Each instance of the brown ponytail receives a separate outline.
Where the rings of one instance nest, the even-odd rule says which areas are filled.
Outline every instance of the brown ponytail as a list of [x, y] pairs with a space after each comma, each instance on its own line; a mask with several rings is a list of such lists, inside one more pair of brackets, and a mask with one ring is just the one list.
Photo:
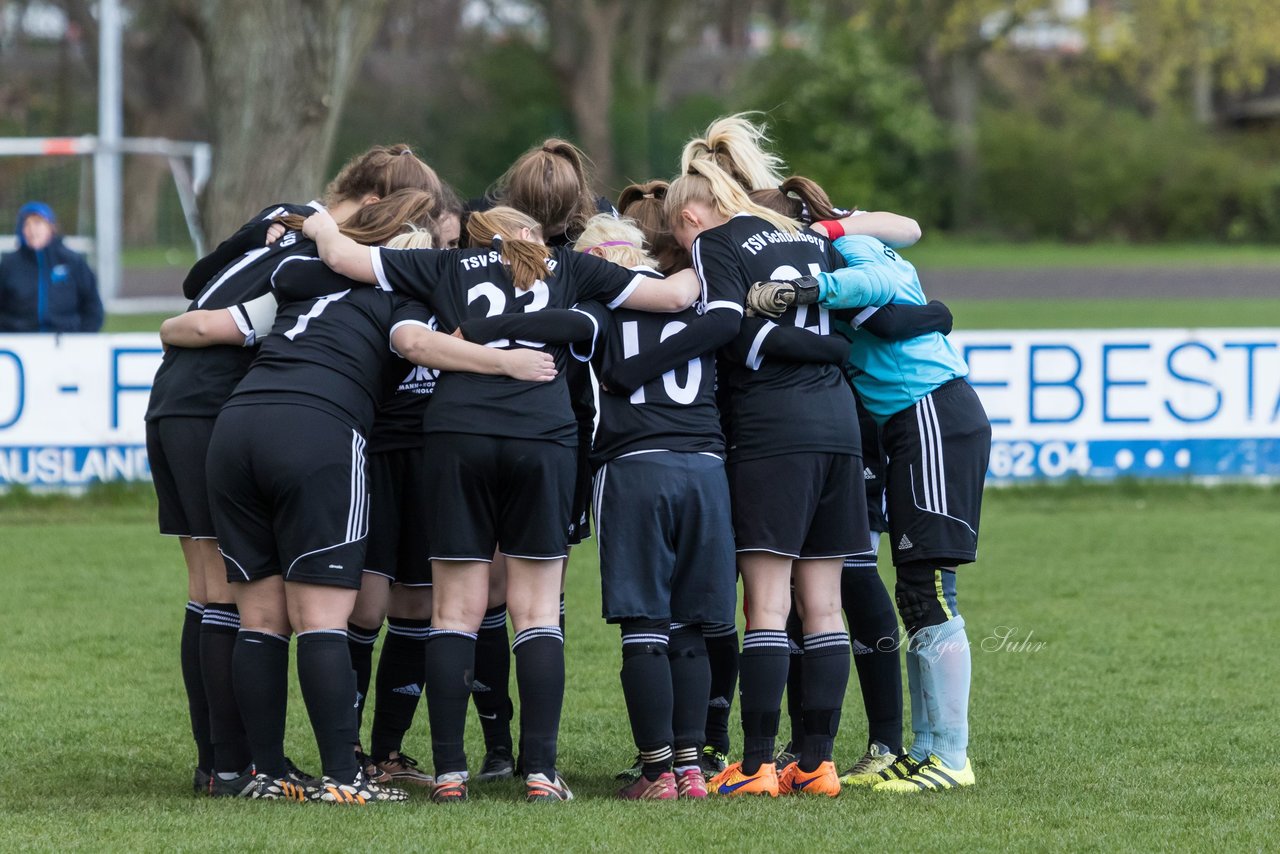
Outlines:
[[691, 266], [691, 260], [687, 252], [679, 245], [668, 226], [664, 205], [670, 183], [662, 180], [653, 180], [640, 184], [632, 184], [623, 189], [617, 200], [617, 207], [621, 215], [634, 220], [644, 234], [646, 245], [657, 261], [657, 267], [665, 276]]
[[[396, 235], [407, 230], [425, 230], [431, 233], [433, 240], [438, 240], [435, 212], [438, 208], [438, 200], [428, 192], [417, 189], [400, 189], [379, 200], [362, 206], [345, 221], [339, 225], [340, 232], [358, 243], [365, 245], [382, 245]], [[277, 220], [287, 228], [300, 231], [305, 218], [301, 215], [291, 214]]]
[[[408, 145], [397, 144], [390, 146], [375, 146], [348, 161], [325, 189], [325, 203], [330, 206], [342, 200], [361, 200], [370, 195], [385, 198], [398, 190], [411, 188], [428, 192], [438, 204], [444, 197], [440, 179], [431, 167], [417, 157]], [[440, 212], [433, 212], [433, 218], [438, 217]]]
[[588, 177], [588, 159], [578, 148], [566, 140], [551, 137], [517, 159], [495, 185], [493, 196], [498, 203], [521, 211], [536, 219], [546, 237], [564, 234], [576, 235], [596, 211], [595, 199]]
[[522, 239], [518, 236], [522, 229], [529, 229], [540, 237], [541, 233], [538, 222], [528, 215], [510, 207], [499, 206], [486, 211], [473, 212], [467, 221], [467, 231], [470, 243], [474, 247], [493, 245], [509, 266], [514, 286], [520, 290], [528, 290], [537, 280], [549, 278], [551, 274], [548, 264], [551, 254], [547, 247], [540, 242]]
[[752, 201], [807, 225], [818, 221], [842, 218], [844, 214], [834, 208], [825, 190], [815, 182], [803, 176], [792, 176], [784, 181], [777, 189], [766, 189], [753, 191], [748, 195]]

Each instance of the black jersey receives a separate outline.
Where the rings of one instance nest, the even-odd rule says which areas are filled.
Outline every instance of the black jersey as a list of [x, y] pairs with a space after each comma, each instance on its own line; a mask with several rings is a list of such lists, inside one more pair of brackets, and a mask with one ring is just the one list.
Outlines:
[[[746, 360], [721, 359], [719, 379], [724, 387], [730, 458], [741, 460], [798, 452], [850, 453], [857, 450], [858, 425], [854, 400], [837, 365], [757, 359], [754, 354], [762, 341], [748, 345]], [[843, 267], [843, 260], [826, 239], [811, 231], [785, 233], [759, 217], [739, 214], [724, 224], [701, 233], [692, 246], [693, 265], [703, 286], [702, 310], [742, 310], [748, 290], [753, 282], [796, 278]], [[773, 323], [805, 328], [822, 335], [831, 332], [828, 311], [816, 305], [791, 307]]]
[[[616, 264], [566, 249], [552, 249], [551, 278], [537, 281], [526, 291], [517, 291], [497, 251], [488, 250], [373, 249], [374, 270], [380, 284], [424, 301], [435, 314], [441, 331], [450, 333], [469, 318], [568, 308], [581, 301], [598, 300], [614, 308], [627, 298], [643, 277]], [[568, 446], [577, 445], [577, 427], [566, 384], [567, 345], [515, 340], [498, 340], [487, 345], [507, 349], [525, 347], [542, 349], [554, 356], [559, 376], [550, 383], [525, 382], [507, 377], [457, 372], [441, 373], [423, 424], [427, 433], [460, 433], [552, 440]]]
[[[257, 347], [217, 345], [205, 348], [168, 347], [153, 380], [146, 421], [169, 416], [214, 417], [245, 374], [257, 353]], [[271, 290], [271, 275], [285, 257], [315, 254], [314, 244], [296, 232], [288, 232], [270, 246], [256, 245], [231, 258], [221, 270], [204, 284], [187, 310], [220, 310], [255, 299]], [[267, 221], [280, 214], [312, 210], [303, 206], [282, 205], [266, 210]], [[219, 249], [225, 257], [230, 238]], [[255, 223], [256, 219], [240, 230], [239, 235]], [[216, 251], [199, 264], [215, 257]]]
[[[713, 353], [706, 353], [644, 384], [629, 394], [600, 393], [599, 418], [590, 460], [595, 468], [624, 454], [652, 450], [724, 454], [725, 446], [715, 399], [715, 366]], [[599, 327], [590, 358], [600, 376], [621, 361], [630, 358], [644, 359], [646, 351], [688, 326], [699, 314], [692, 308], [671, 315], [621, 309], [611, 312], [598, 303], [585, 303], [578, 308], [591, 315]], [[586, 348], [575, 344], [575, 355]]]
[[[426, 407], [432, 398], [439, 371], [414, 364], [394, 354], [384, 365], [381, 382], [383, 395], [369, 439], [368, 453], [379, 453], [419, 447], [423, 444], [423, 423]], [[433, 317], [427, 324], [434, 329], [435, 322]]]
[[366, 435], [372, 426], [383, 391], [381, 380], [385, 361], [392, 353], [388, 339], [396, 326], [407, 322], [427, 326], [431, 315], [421, 303], [379, 288], [358, 285], [331, 271], [316, 257], [297, 256], [284, 260], [273, 275], [273, 286], [280, 303], [272, 333], [265, 339], [248, 373], [227, 401], [226, 406], [285, 403], [308, 406], [332, 414]]

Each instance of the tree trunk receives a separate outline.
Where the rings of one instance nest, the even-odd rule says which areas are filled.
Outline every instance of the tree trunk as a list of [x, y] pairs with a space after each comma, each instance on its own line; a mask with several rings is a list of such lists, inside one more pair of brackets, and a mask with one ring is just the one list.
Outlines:
[[303, 202], [316, 196], [323, 186], [336, 128], [350, 82], [380, 22], [387, 0], [274, 0], [264, 3], [247, 0], [190, 0], [187, 15], [203, 55], [214, 170], [202, 204], [206, 235], [215, 243], [243, 223], [256, 210], [275, 201]]
[[616, 162], [611, 130], [611, 118], [614, 89], [615, 46], [624, 12], [624, 0], [581, 0], [577, 2], [552, 0], [543, 6], [550, 35], [550, 60], [566, 104], [573, 119], [578, 143], [595, 165], [600, 188], [611, 186], [616, 177]]

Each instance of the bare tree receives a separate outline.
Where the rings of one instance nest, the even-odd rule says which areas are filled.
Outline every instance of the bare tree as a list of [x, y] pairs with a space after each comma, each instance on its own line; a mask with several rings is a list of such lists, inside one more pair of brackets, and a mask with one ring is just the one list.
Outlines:
[[314, 196], [324, 179], [335, 133], [348, 88], [381, 21], [387, 0], [181, 0], [177, 7], [200, 45], [205, 75], [210, 140], [214, 148], [213, 176], [202, 204], [206, 231], [214, 240], [236, 229], [253, 207], [279, 200], [302, 200]]
[[539, 0], [548, 31], [550, 61], [570, 112], [582, 147], [593, 160], [602, 183], [608, 185], [615, 179], [615, 153], [611, 130], [611, 116], [615, 84], [615, 50], [626, 7], [626, 0]]

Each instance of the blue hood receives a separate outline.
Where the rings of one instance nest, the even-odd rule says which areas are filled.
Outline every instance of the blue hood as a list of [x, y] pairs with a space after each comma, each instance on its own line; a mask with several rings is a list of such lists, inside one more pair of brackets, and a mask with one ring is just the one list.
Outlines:
[[51, 207], [43, 202], [35, 201], [24, 204], [18, 211], [16, 226], [16, 234], [19, 247], [27, 248], [22, 231], [22, 226], [26, 218], [32, 215], [37, 215], [49, 221], [56, 231], [57, 227], [57, 219]]

